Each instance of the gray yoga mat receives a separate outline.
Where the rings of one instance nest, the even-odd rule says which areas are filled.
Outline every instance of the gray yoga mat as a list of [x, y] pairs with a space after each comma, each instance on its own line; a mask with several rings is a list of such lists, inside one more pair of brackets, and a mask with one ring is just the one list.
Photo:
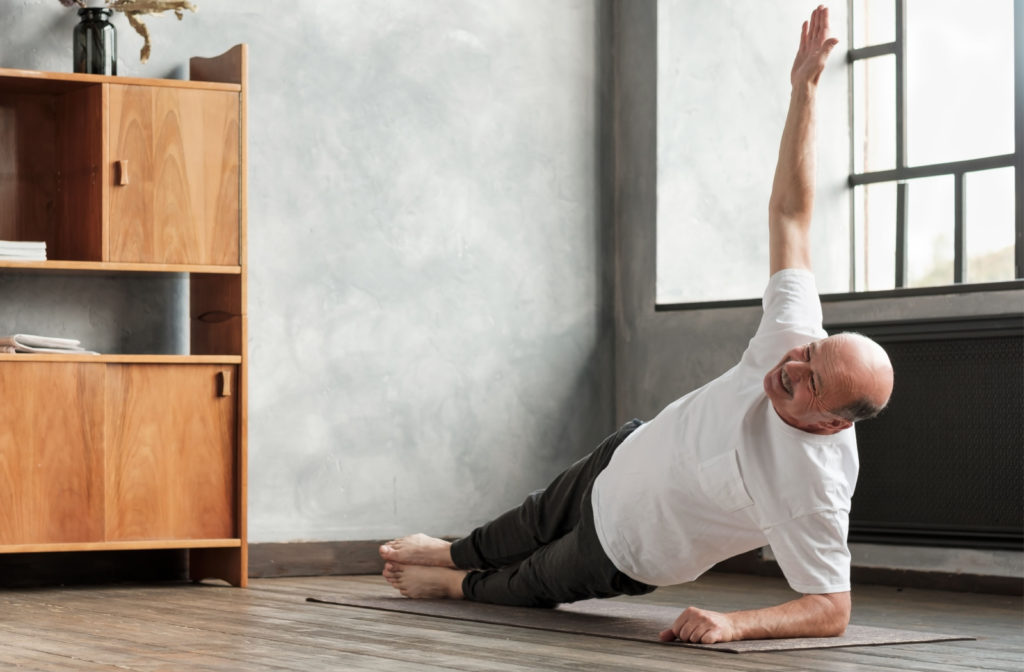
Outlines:
[[[540, 609], [492, 605], [458, 600], [415, 600], [402, 597], [374, 597], [323, 596], [306, 598], [308, 602], [356, 607], [484, 623], [663, 644], [658, 641], [658, 633], [668, 627], [681, 612], [678, 608], [618, 600], [589, 600], [562, 605], [555, 609]], [[734, 653], [781, 651], [805, 649], [918, 643], [975, 639], [970, 637], [872, 627], [851, 624], [843, 636], [827, 638], [799, 638], [729, 642], [710, 645], [674, 642], [674, 645]]]

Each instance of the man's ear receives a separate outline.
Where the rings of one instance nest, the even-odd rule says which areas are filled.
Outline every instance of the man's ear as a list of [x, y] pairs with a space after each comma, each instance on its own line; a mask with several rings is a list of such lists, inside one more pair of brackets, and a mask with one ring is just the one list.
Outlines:
[[825, 423], [829, 429], [835, 432], [841, 431], [850, 427], [854, 424], [851, 421], [843, 418], [833, 417]]
[[854, 424], [850, 421], [842, 418], [834, 417], [816, 423], [811, 431], [815, 433], [826, 434], [833, 434], [848, 428]]

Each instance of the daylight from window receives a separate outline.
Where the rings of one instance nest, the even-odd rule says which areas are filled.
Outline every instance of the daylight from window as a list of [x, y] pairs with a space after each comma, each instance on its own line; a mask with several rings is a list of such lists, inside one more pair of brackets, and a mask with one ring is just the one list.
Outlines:
[[[905, 17], [905, 166], [924, 166], [1012, 154], [1014, 150], [1013, 49], [1013, 0], [907, 0]], [[963, 173], [964, 282], [1010, 281], [1014, 276], [1014, 170], [1012, 166]], [[905, 287], [918, 287], [954, 284], [956, 186], [953, 174], [906, 179]], [[897, 168], [896, 59], [892, 53], [853, 62], [853, 163], [856, 174]], [[897, 182], [891, 181], [854, 187], [854, 290], [882, 290], [897, 287]], [[895, 38], [895, 0], [855, 0], [851, 15], [854, 48], [891, 43]]]
[[[831, 75], [826, 71], [819, 96], [818, 173], [812, 252], [820, 292], [840, 293], [1011, 281], [1015, 276], [1014, 0], [903, 0], [902, 31], [898, 30], [896, 0], [854, 0], [834, 12], [833, 30], [842, 41]], [[660, 0], [658, 20], [658, 107], [657, 304], [684, 304], [760, 297], [767, 271], [766, 224], [763, 220], [785, 104], [776, 78], [793, 56], [780, 53], [780, 36], [791, 32], [788, 3], [766, 3], [763, 11], [730, 17], [719, 4], [684, 0]], [[716, 32], [723, 22], [742, 37], [746, 55], [722, 54], [724, 35]], [[902, 78], [897, 71], [898, 53], [904, 59]], [[852, 63], [842, 62], [850, 50]]]

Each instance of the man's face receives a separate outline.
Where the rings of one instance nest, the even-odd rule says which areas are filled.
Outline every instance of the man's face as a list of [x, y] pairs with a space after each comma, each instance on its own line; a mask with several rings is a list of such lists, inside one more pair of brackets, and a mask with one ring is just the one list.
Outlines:
[[831, 337], [794, 348], [785, 354], [781, 361], [764, 376], [763, 387], [777, 413], [788, 424], [809, 432], [827, 434], [849, 427], [852, 423], [835, 415], [833, 411], [853, 402], [855, 387], [848, 358], [857, 354], [849, 351], [852, 345], [837, 337]]

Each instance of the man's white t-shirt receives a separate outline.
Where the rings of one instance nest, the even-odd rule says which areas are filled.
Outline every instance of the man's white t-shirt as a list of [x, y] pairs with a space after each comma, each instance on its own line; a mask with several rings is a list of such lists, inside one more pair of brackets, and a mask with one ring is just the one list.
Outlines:
[[739, 364], [718, 378], [669, 405], [652, 420], [640, 426], [619, 447], [594, 484], [592, 499], [596, 529], [602, 546], [615, 566], [631, 578], [652, 585], [670, 585], [694, 580], [721, 560], [769, 544], [792, 589], [807, 594], [849, 591], [848, 513], [859, 467], [853, 427], [831, 435], [811, 434], [788, 425], [777, 415], [762, 387], [763, 376], [792, 348], [824, 338], [821, 307], [812, 273], [788, 268], [771, 276], [763, 301], [764, 315]]

